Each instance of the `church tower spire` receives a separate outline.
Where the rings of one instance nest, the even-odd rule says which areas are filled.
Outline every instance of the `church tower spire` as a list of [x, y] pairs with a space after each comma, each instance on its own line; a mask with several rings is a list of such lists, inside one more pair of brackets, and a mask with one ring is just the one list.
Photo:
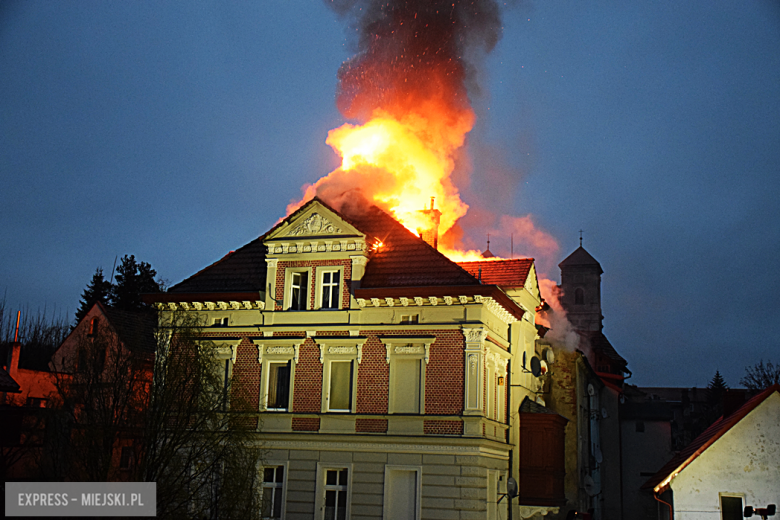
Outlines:
[[601, 275], [603, 271], [599, 263], [580, 245], [577, 249], [559, 264], [561, 275], [561, 283], [560, 287], [562, 291], [561, 303], [566, 311], [569, 320], [578, 331], [601, 331], [603, 327], [603, 318], [601, 306]]

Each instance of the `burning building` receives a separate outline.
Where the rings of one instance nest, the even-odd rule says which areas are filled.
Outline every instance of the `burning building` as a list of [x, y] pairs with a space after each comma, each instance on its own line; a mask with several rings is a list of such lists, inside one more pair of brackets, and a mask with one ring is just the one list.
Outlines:
[[[455, 263], [370, 202], [345, 204], [338, 209], [315, 197], [277, 224], [272, 230], [154, 298], [162, 312], [183, 309], [200, 314], [207, 325], [203, 334], [222, 347], [232, 375], [241, 377], [257, 417], [258, 440], [268, 451], [265, 468], [266, 510], [268, 518], [459, 518], [467, 512], [477, 518], [507, 518], [507, 482], [536, 470], [513, 500], [515, 518], [556, 512], [563, 503], [563, 439], [566, 420], [541, 405], [542, 374], [533, 367], [539, 360], [535, 311], [541, 301], [533, 258]], [[522, 427], [528, 444], [536, 449], [520, 451]]]

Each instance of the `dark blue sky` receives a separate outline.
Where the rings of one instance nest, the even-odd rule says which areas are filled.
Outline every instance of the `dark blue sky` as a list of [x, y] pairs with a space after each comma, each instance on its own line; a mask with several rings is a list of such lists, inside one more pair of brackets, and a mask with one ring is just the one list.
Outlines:
[[[602, 263], [605, 332], [634, 372], [633, 383], [650, 386], [704, 386], [718, 368], [733, 387], [748, 367], [762, 359], [780, 361], [780, 178], [780, 9], [771, 1], [564, 2], [535, 0], [505, 8], [503, 39], [480, 67], [480, 94], [472, 93], [479, 123], [469, 136], [470, 180], [457, 174], [463, 197], [478, 218], [480, 207], [515, 217], [531, 214], [536, 225], [559, 239], [558, 258], [539, 258], [540, 269], [558, 280], [555, 264], [577, 247], [579, 228], [584, 230], [584, 247]], [[109, 273], [116, 255], [132, 254], [154, 266], [162, 277], [176, 283], [272, 227], [305, 182], [313, 182], [334, 168], [338, 160], [325, 143], [327, 131], [345, 122], [335, 107], [336, 71], [352, 52], [347, 26], [321, 1], [274, 2], [114, 2], [4, 1], [0, 6], [0, 174], [3, 206], [0, 230], [0, 288], [12, 310], [24, 304], [73, 315], [81, 292], [98, 265]], [[484, 247], [483, 231], [473, 224], [467, 229], [476, 246]], [[509, 254], [507, 237], [494, 237], [491, 250]]]

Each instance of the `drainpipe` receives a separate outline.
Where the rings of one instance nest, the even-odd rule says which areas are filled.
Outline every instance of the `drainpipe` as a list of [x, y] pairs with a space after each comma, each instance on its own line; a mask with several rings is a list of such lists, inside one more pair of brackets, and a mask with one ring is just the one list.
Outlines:
[[669, 510], [669, 520], [673, 520], [673, 509], [671, 504], [660, 499], [657, 492], [653, 491], [653, 498], [654, 496], [655, 500], [668, 506]]

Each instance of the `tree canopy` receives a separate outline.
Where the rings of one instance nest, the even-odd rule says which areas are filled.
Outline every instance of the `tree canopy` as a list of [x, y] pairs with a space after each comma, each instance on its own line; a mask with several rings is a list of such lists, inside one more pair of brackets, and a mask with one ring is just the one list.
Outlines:
[[752, 391], [760, 391], [765, 389], [774, 384], [780, 384], [780, 364], [775, 365], [770, 360], [765, 363], [762, 359], [757, 364], [750, 367], [746, 367], [746, 373], [744, 377], [740, 379], [740, 384]]

